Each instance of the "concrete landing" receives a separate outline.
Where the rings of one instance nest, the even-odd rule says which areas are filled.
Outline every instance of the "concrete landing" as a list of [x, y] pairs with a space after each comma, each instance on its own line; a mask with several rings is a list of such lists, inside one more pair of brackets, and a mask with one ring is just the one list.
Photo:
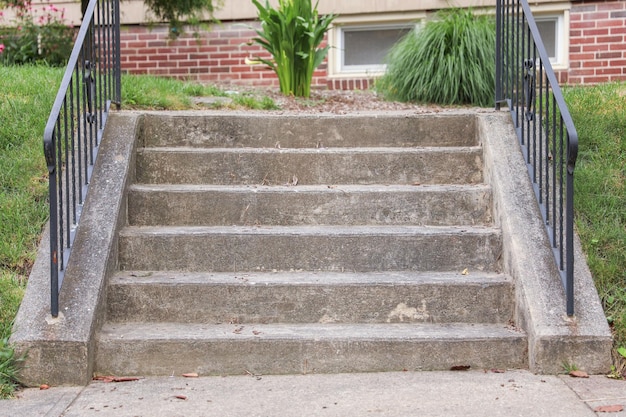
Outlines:
[[46, 390], [28, 389], [19, 393], [17, 399], [0, 402], [0, 417], [37, 416], [57, 417], [160, 416], [299, 416], [427, 416], [510, 417], [514, 416], [553, 417], [592, 417], [596, 416], [625, 417], [626, 411], [610, 413], [597, 413], [592, 410], [598, 406], [617, 405], [626, 406], [626, 382], [611, 380], [603, 376], [592, 376], [587, 379], [577, 379], [566, 376], [534, 375], [527, 371], [507, 371], [503, 373], [478, 370], [465, 372], [420, 372], [320, 375], [262, 376], [251, 375], [226, 377], [186, 378], [179, 376], [141, 379], [137, 381], [115, 383], [93, 382], [86, 387], [62, 387]]

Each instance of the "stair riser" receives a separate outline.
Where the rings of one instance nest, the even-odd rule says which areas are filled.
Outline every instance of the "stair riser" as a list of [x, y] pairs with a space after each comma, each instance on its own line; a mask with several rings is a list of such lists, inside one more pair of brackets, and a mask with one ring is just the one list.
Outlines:
[[512, 318], [512, 288], [509, 282], [466, 284], [460, 283], [420, 285], [301, 285], [203, 285], [177, 284], [174, 278], [172, 284], [111, 283], [108, 289], [108, 308], [107, 319], [111, 322], [152, 322], [165, 321], [187, 323], [378, 323], [414, 322], [443, 323], [462, 322], [505, 323]]
[[301, 191], [296, 187], [273, 189], [251, 189], [232, 191], [151, 191], [136, 189], [130, 189], [128, 208], [129, 224], [139, 226], [152, 226], [253, 225], [257, 224], [270, 225], [330, 225], [334, 224], [353, 225], [481, 225], [491, 223], [491, 194], [487, 188], [464, 191], [420, 191], [418, 186], [412, 192], [347, 192], [338, 187], [324, 191]]
[[461, 271], [466, 268], [474, 270], [497, 271], [501, 245], [501, 235], [494, 233], [471, 233], [420, 235], [364, 235], [324, 236], [316, 235], [206, 234], [200, 233], [189, 235], [181, 234], [163, 235], [122, 233], [119, 240], [120, 270], [132, 270], [233, 271], [294, 270], [351, 272], [407, 270], [426, 271]]
[[137, 157], [137, 182], [149, 184], [166, 183], [170, 184], [275, 185], [293, 184], [295, 176], [299, 185], [368, 184], [475, 184], [482, 182], [482, 154], [480, 148], [468, 148], [462, 152], [433, 151], [395, 152], [349, 152], [290, 153], [277, 151], [208, 152], [149, 150], [139, 151]]
[[363, 372], [448, 370], [453, 366], [469, 366], [474, 369], [513, 368], [527, 368], [526, 357], [527, 342], [523, 336], [502, 340], [422, 340], [418, 341], [318, 340], [272, 340], [256, 339], [241, 341], [224, 340], [146, 341], [139, 340], [110, 342], [101, 340], [97, 355], [97, 373], [107, 375], [149, 376], [154, 375], [178, 375], [191, 372], [206, 375], [275, 374], [336, 373]]
[[145, 115], [141, 138], [143, 146], [241, 147], [275, 147], [279, 142], [282, 147], [314, 148], [319, 146], [334, 147], [357, 147], [380, 146], [405, 147], [426, 146], [471, 146], [477, 144], [475, 118], [471, 115], [435, 116], [386, 116], [378, 115], [370, 117], [340, 116], [321, 117], [315, 116], [271, 115], [266, 113], [257, 115], [188, 116]]

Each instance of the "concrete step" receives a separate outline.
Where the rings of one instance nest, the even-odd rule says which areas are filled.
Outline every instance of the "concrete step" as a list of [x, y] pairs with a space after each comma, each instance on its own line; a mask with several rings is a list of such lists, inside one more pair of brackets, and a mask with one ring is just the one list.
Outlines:
[[166, 270], [222, 272], [292, 270], [353, 272], [407, 270], [434, 271], [461, 271], [467, 268], [471, 270], [497, 271], [501, 250], [501, 233], [499, 229], [488, 227], [347, 226], [284, 226], [250, 227], [246, 226], [214, 227], [130, 227], [123, 228], [119, 236], [119, 268], [123, 270]]
[[264, 374], [327, 373], [432, 370], [449, 369], [453, 366], [467, 366], [478, 369], [505, 368], [523, 368], [527, 366], [526, 353], [527, 343], [525, 334], [504, 325], [474, 324], [428, 324], [424, 323], [378, 324], [259, 324], [251, 325], [229, 324], [228, 325], [168, 323], [149, 323], [105, 324], [99, 334], [95, 373], [109, 375], [168, 375], [195, 372], [201, 375]]
[[381, 323], [408, 322], [443, 323], [506, 323], [513, 318], [513, 289], [510, 276], [472, 271], [467, 274], [427, 272], [337, 273], [293, 272], [273, 273], [194, 273], [151, 271], [123, 271], [116, 274], [109, 283], [107, 296], [108, 304], [107, 321], [112, 322], [154, 322], [263, 324], [274, 323]]
[[360, 186], [347, 185], [333, 186], [225, 186], [203, 185], [138, 185], [130, 186], [128, 197], [128, 223], [137, 226], [257, 225], [329, 225], [333, 224], [356, 225], [485, 225], [491, 223], [491, 188], [486, 185], [387, 186], [374, 185]]
[[140, 139], [141, 146], [152, 147], [174, 146], [197, 147], [257, 147], [272, 148], [278, 146], [285, 148], [353, 147], [385, 146], [392, 147], [441, 146], [472, 146], [477, 145], [476, 118], [467, 114], [426, 115], [388, 114], [358, 115], [321, 115], [254, 113], [219, 114], [207, 112], [188, 112], [179, 114], [165, 113], [145, 114]]
[[482, 167], [482, 147], [470, 147], [406, 148], [334, 148], [312, 149], [202, 148], [178, 147], [162, 148], [139, 148], [137, 154], [136, 181], [140, 183], [199, 184], [223, 184], [272, 185], [297, 184], [301, 185], [370, 184], [475, 184], [483, 182]]

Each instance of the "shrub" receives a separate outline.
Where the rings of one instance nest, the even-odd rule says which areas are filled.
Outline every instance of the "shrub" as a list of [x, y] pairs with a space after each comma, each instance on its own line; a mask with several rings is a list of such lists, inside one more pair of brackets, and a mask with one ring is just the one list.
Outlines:
[[386, 74], [376, 83], [376, 88], [385, 98], [395, 100], [433, 103], [446, 105], [459, 104], [470, 104], [482, 106], [492, 105], [494, 99], [495, 47], [495, 25], [493, 17], [484, 15], [475, 15], [471, 9], [454, 9], [439, 11], [434, 19], [429, 21], [418, 31], [409, 33], [393, 47], [387, 59], [388, 66]]
[[71, 53], [75, 33], [74, 28], [65, 24], [64, 11], [51, 4], [38, 8], [30, 6], [30, 2], [25, 2], [15, 5], [17, 18], [7, 26], [0, 28], [0, 64], [9, 65], [44, 62], [52, 66], [64, 66]]
[[251, 0], [258, 10], [258, 16], [261, 22], [261, 30], [256, 30], [257, 36], [252, 39], [272, 55], [273, 60], [258, 58], [261, 62], [267, 65], [277, 74], [280, 85], [280, 91], [285, 94], [303, 97], [309, 97], [313, 73], [327, 55], [328, 47], [319, 48], [329, 27], [335, 16], [331, 14], [319, 18], [317, 10], [317, 2], [313, 8], [311, 0], [279, 0], [279, 6], [276, 10], [266, 1], [265, 7], [256, 0]]
[[145, 0], [144, 2], [154, 14], [158, 18], [169, 22], [170, 32], [170, 37], [175, 38], [181, 34], [184, 24], [190, 24], [193, 26], [199, 26], [205, 12], [211, 16], [215, 9], [222, 2], [211, 0]]

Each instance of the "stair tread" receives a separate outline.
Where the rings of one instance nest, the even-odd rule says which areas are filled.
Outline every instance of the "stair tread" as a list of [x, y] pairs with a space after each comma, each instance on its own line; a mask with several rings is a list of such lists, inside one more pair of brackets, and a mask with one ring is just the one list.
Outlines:
[[127, 341], [133, 340], [151, 341], [177, 340], [243, 340], [247, 339], [284, 340], [388, 340], [411, 341], [447, 340], [452, 341], [459, 340], [522, 339], [526, 337], [523, 331], [506, 324], [458, 323], [383, 323], [361, 324], [322, 323], [256, 324], [207, 324], [162, 322], [158, 323], [105, 323], [100, 332], [100, 339]]
[[276, 235], [280, 236], [291, 235], [324, 236], [404, 236], [427, 235], [455, 235], [459, 234], [468, 235], [499, 235], [502, 231], [496, 227], [482, 225], [462, 226], [375, 225], [361, 225], [349, 226], [337, 225], [267, 226], [255, 226], [234, 225], [230, 226], [127, 226], [120, 230], [120, 236], [143, 235], [204, 235], [209, 234], [214, 235], [218, 234], [229, 235]]
[[254, 192], [283, 194], [284, 193], [317, 193], [321, 192], [330, 193], [396, 193], [400, 192], [404, 193], [411, 192], [419, 193], [430, 192], [462, 192], [487, 191], [491, 189], [490, 185], [482, 183], [472, 184], [411, 184], [407, 185], [397, 184], [345, 184], [293, 185], [289, 184], [281, 185], [252, 185], [248, 184], [238, 185], [206, 184], [159, 184], [142, 183], [132, 184], [129, 188], [134, 191], [147, 192], [210, 192], [217, 191], [221, 192], [244, 193]]
[[200, 285], [219, 285], [260, 286], [287, 285], [300, 286], [304, 285], [319, 286], [353, 285], [357, 286], [370, 285], [382, 286], [419, 285], [449, 285], [455, 283], [461, 285], [485, 285], [507, 283], [513, 283], [509, 275], [494, 272], [474, 271], [426, 272], [404, 271], [370, 272], [365, 273], [343, 272], [290, 271], [233, 273], [227, 272], [145, 271], [119, 271], [111, 278], [110, 285]]
[[285, 154], [302, 154], [306, 155], [313, 154], [353, 154], [357, 153], [370, 154], [420, 154], [437, 152], [440, 153], [471, 153], [482, 152], [482, 146], [453, 146], [397, 147], [347, 147], [343, 148], [339, 147], [317, 148], [279, 148], [257, 147], [218, 148], [198, 147], [177, 146], [173, 147], [152, 147], [138, 148], [137, 152], [142, 153], [162, 153], [166, 152], [177, 153], [191, 153], [196, 154], [200, 153], [211, 154], [219, 153], [238, 154], [242, 153]]

